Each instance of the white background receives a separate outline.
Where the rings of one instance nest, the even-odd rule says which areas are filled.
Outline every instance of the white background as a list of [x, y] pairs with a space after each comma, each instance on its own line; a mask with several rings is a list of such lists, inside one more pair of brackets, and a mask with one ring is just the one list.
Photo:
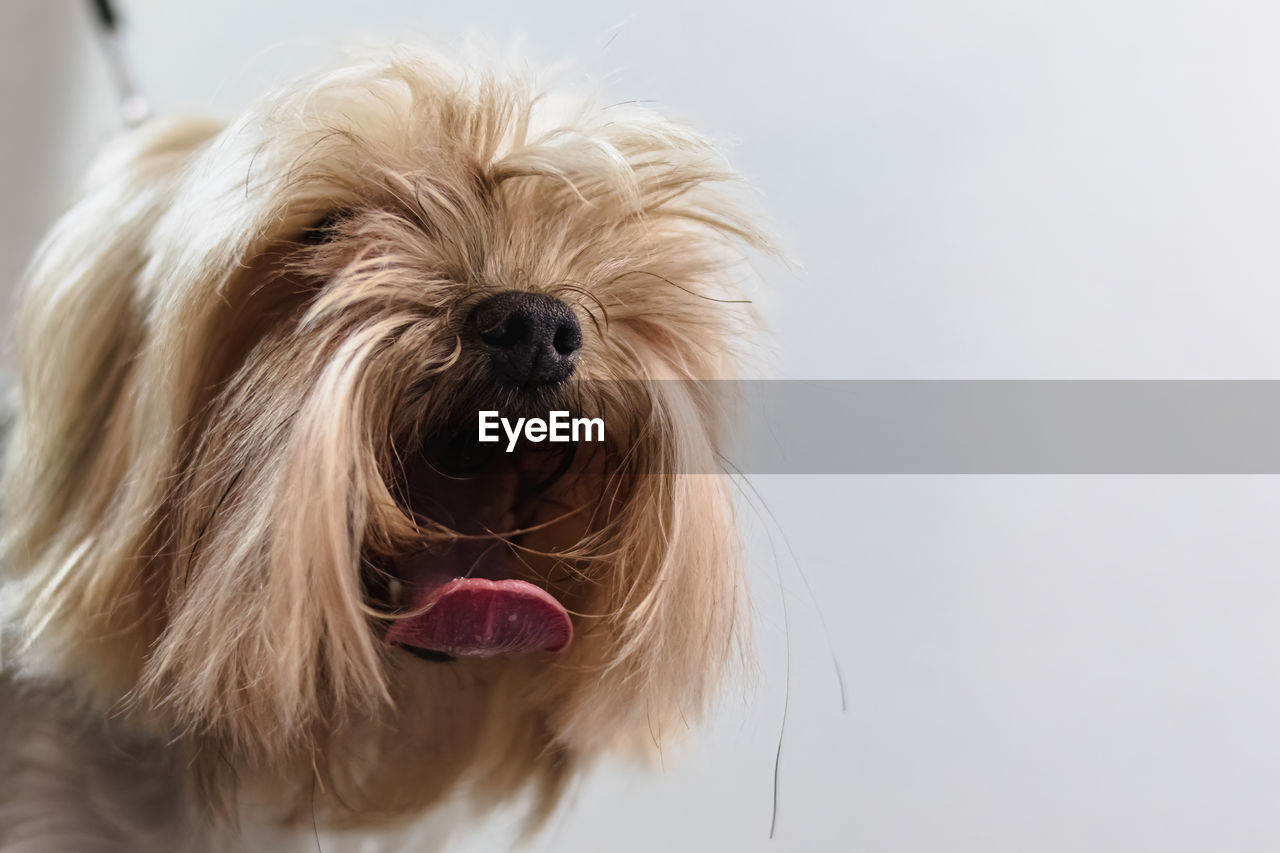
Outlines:
[[[644, 98], [734, 143], [734, 162], [757, 186], [798, 268], [777, 276], [765, 301], [783, 377], [804, 378], [1280, 378], [1278, 266], [1280, 219], [1280, 7], [1264, 2], [910, 0], [890, 3], [509, 2], [127, 1], [141, 79], [162, 111], [231, 113], [272, 82], [327, 62], [341, 46], [384, 38], [450, 43], [476, 32], [503, 46], [520, 34], [533, 60], [573, 60], [614, 99]], [[1280, 847], [1280, 643], [1277, 636], [1280, 483], [1266, 477], [767, 477], [755, 483], [769, 512], [748, 513], [762, 674], [753, 692], [732, 694], [716, 721], [655, 775], [609, 765], [585, 785], [535, 851], [935, 851], [1260, 850]], [[74, 0], [8, 0], [0, 12], [0, 278], [9, 283], [115, 121], [103, 65]], [[768, 841], [773, 756], [786, 688], [784, 660], [790, 637], [790, 719], [783, 745], [778, 838]], [[797, 566], [810, 576], [845, 676], [850, 711], [841, 715], [829, 656]], [[464, 849], [490, 851], [506, 842], [503, 816]], [[789, 604], [789, 632], [783, 628], [779, 576]]]

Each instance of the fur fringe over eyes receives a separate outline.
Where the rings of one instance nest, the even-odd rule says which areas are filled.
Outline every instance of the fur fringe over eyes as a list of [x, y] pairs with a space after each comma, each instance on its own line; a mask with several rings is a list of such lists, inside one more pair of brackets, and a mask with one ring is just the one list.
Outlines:
[[[687, 380], [732, 378], [756, 320], [737, 292], [743, 250], [769, 249], [732, 188], [735, 178], [714, 146], [689, 129], [644, 110], [542, 93], [522, 74], [458, 69], [437, 58], [402, 52], [321, 75], [267, 97], [235, 122], [155, 122], [119, 141], [96, 166], [82, 198], [49, 235], [30, 272], [19, 314], [20, 406], [3, 479], [3, 662], [8, 671], [66, 686], [91, 707], [183, 752], [210, 800], [228, 810], [254, 790], [286, 819], [318, 811], [332, 825], [370, 824], [422, 811], [463, 781], [494, 800], [534, 782], [548, 807], [575, 766], [607, 747], [654, 744], [698, 718], [744, 635], [742, 578], [730, 494], [718, 467], [726, 414]], [[567, 301], [584, 321], [577, 387], [628, 439], [557, 485], [520, 550], [525, 568], [571, 608], [578, 639], [561, 655], [426, 664], [382, 643], [385, 620], [368, 595], [371, 560], [455, 534], [416, 515], [398, 487], [405, 456], [425, 438], [476, 412], [456, 410], [479, 371], [460, 333], [465, 313], [486, 295], [510, 289], [544, 292]]]

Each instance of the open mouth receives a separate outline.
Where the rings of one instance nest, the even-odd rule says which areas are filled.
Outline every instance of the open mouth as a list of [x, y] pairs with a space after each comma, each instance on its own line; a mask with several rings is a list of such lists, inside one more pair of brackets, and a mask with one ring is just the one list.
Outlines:
[[522, 441], [513, 452], [469, 438], [452, 437], [429, 440], [415, 457], [406, 461], [405, 500], [416, 516], [435, 530], [448, 531], [416, 550], [381, 561], [378, 577], [370, 580], [372, 596], [398, 615], [385, 633], [385, 641], [430, 660], [444, 661], [457, 657], [487, 657], [534, 652], [558, 652], [570, 644], [574, 630], [568, 611], [554, 595], [538, 584], [521, 543], [548, 491], [563, 477], [575, 458], [573, 444], [537, 445]]

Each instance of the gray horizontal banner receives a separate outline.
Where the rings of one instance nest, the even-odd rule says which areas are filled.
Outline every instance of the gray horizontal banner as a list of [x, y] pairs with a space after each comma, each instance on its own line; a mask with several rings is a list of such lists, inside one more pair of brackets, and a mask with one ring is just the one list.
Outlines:
[[741, 427], [727, 456], [730, 467], [743, 473], [862, 474], [1280, 474], [1280, 381], [964, 381], [764, 381], [739, 383]]
[[[642, 400], [647, 397], [716, 400], [735, 413], [720, 469], [698, 473], [797, 474], [1280, 474], [1280, 380], [1187, 380], [1135, 381], [1059, 380], [778, 380], [734, 382], [580, 382], [559, 402], [551, 401], [539, 411], [564, 407], [582, 415], [601, 415], [600, 399]], [[492, 427], [493, 453], [503, 453], [510, 441], [504, 428]], [[627, 445], [626, 433], [609, 419], [602, 429], [611, 440]], [[474, 437], [478, 422], [466, 415], [464, 432]], [[589, 442], [595, 434], [584, 423], [581, 438]], [[0, 410], [0, 447], [6, 432]], [[574, 438], [572, 423], [562, 428]]]

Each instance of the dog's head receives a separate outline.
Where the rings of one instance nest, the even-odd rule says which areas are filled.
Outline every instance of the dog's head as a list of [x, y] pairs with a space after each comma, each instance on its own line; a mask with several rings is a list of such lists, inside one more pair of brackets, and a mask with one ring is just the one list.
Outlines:
[[[421, 809], [464, 780], [497, 797], [536, 781], [549, 801], [581, 758], [623, 743], [655, 743], [695, 718], [717, 686], [741, 628], [741, 571], [727, 482], [714, 475], [726, 427], [719, 401], [692, 380], [733, 377], [754, 320], [735, 289], [740, 250], [765, 244], [723, 187], [733, 176], [703, 137], [646, 111], [540, 95], [519, 76], [461, 71], [419, 55], [346, 67], [269, 97], [233, 124], [157, 124], [124, 140], [99, 163], [83, 200], [58, 224], [35, 262], [18, 319], [22, 401], [4, 482], [7, 665], [56, 678], [186, 750], [213, 796], [263, 780], [286, 807], [310, 809], [313, 791], [333, 822], [364, 823]], [[603, 441], [572, 441], [479, 442], [479, 411], [512, 421], [556, 412], [603, 420]]]

